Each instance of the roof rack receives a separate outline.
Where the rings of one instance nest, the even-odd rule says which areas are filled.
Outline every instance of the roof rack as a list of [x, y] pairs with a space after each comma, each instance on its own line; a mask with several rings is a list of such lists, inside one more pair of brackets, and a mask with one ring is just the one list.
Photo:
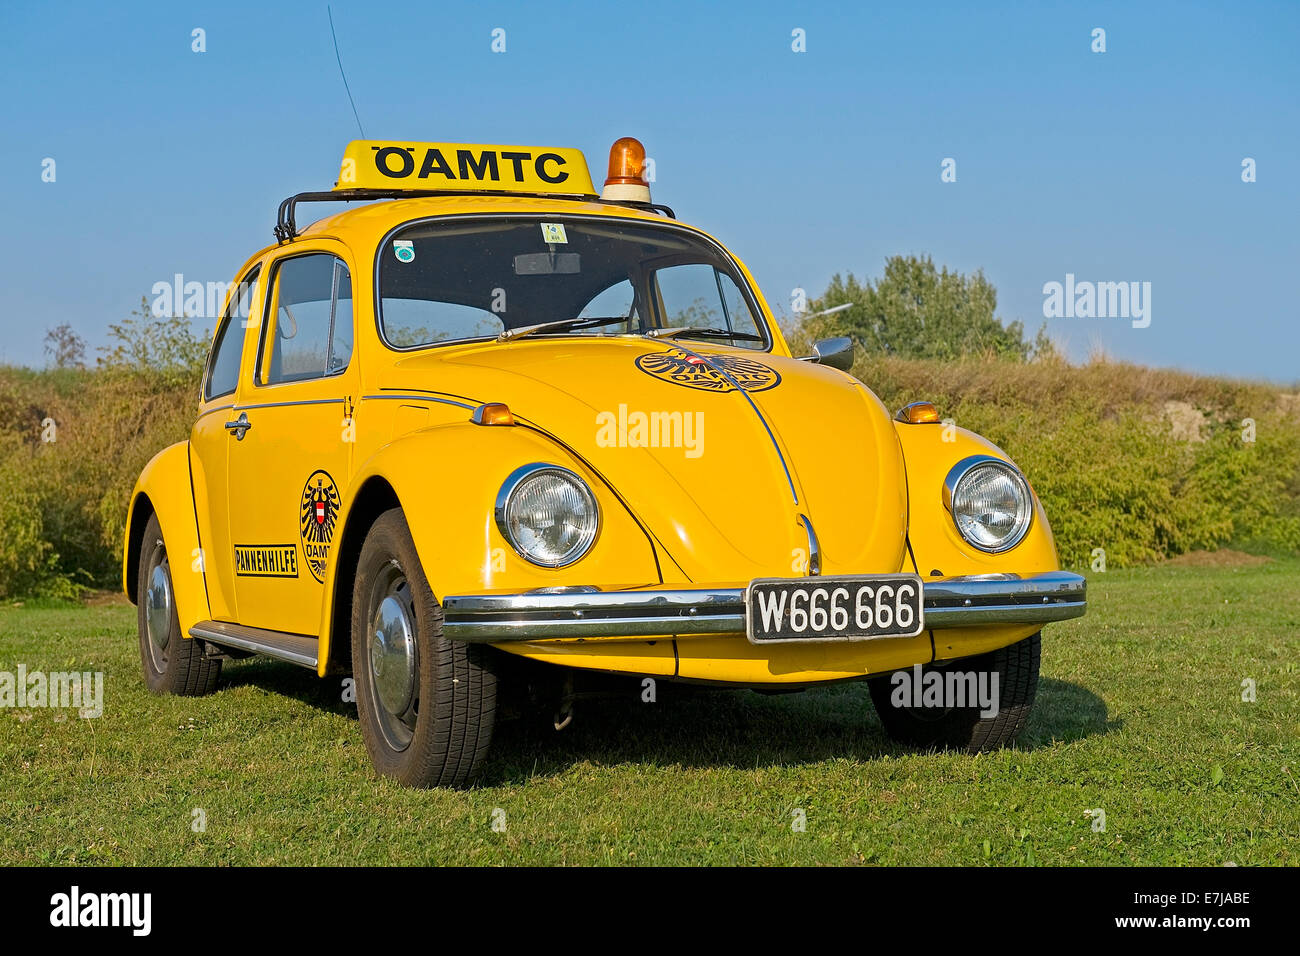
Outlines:
[[606, 200], [587, 194], [522, 194], [518, 192], [473, 190], [429, 190], [356, 188], [352, 189], [302, 192], [288, 197], [280, 203], [277, 214], [277, 223], [273, 231], [278, 244], [282, 244], [299, 236], [295, 215], [296, 205], [302, 202], [335, 202], [372, 201], [387, 199], [422, 198], [444, 196], [495, 196], [516, 198], [522, 195], [531, 198], [558, 199], [601, 202], [607, 204], [659, 212], [675, 220], [675, 212], [669, 207], [661, 204]]

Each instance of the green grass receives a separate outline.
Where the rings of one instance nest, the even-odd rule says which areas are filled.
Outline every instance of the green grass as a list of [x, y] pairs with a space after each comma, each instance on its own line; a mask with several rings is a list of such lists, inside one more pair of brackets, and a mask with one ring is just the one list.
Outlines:
[[[48, 709], [0, 710], [0, 864], [788, 864], [1300, 864], [1300, 561], [1247, 568], [1156, 568], [1092, 575], [1089, 616], [1046, 630], [1038, 705], [1019, 749], [978, 756], [907, 751], [884, 740], [864, 685], [854, 684], [776, 698], [746, 692], [680, 693], [664, 687], [654, 705], [629, 698], [580, 702], [574, 724], [560, 734], [524, 719], [501, 723], [480, 787], [468, 792], [408, 791], [372, 777], [353, 708], [341, 701], [341, 684], [277, 662], [228, 664], [219, 693], [198, 699], [152, 697], [140, 681], [133, 607], [45, 607], [0, 608], [0, 670], [104, 670], [106, 704], [95, 721]], [[1106, 832], [1092, 832], [1084, 810], [1105, 809]], [[1257, 681], [1257, 702], [1241, 702], [1243, 678]], [[806, 832], [790, 828], [796, 807], [806, 812]], [[506, 832], [490, 828], [495, 808], [505, 810]], [[206, 832], [190, 828], [196, 807], [206, 813]]]

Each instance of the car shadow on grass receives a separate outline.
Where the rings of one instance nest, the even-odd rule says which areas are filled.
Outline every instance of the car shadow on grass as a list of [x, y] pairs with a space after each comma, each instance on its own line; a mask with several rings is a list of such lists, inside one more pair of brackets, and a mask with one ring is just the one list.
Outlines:
[[[480, 785], [518, 784], [535, 777], [561, 776], [579, 765], [610, 766], [623, 764], [745, 769], [812, 764], [835, 759], [870, 761], [913, 751], [886, 738], [864, 682], [852, 682], [790, 694], [765, 694], [744, 690], [721, 690], [660, 681], [650, 701], [639, 679], [612, 681], [590, 697], [581, 694], [572, 707], [572, 721], [561, 731], [554, 730], [555, 708], [520, 700], [501, 710]], [[1106, 734], [1122, 727], [1122, 719], [1109, 719], [1105, 702], [1089, 689], [1066, 681], [1042, 678], [1032, 716], [1017, 746], [1025, 752]], [[249, 687], [295, 699], [318, 710], [356, 719], [356, 705], [343, 700], [343, 676], [321, 679], [302, 667], [254, 658], [224, 668], [221, 690]]]
[[1069, 743], [1083, 738], [1107, 734], [1122, 729], [1124, 723], [1123, 718], [1109, 716], [1105, 701], [1086, 687], [1050, 678], [1040, 678], [1035, 706], [1019, 744], [1022, 749], [1036, 749], [1056, 743]]
[[260, 657], [225, 664], [218, 686], [218, 692], [244, 687], [253, 687], [267, 692], [294, 698], [319, 710], [344, 716], [356, 717], [356, 704], [343, 699], [345, 675], [319, 678], [314, 671], [287, 663]]
[[[745, 690], [715, 690], [660, 683], [653, 702], [643, 701], [639, 682], [626, 693], [576, 701], [571, 724], [559, 733], [553, 729], [551, 715], [527, 711], [516, 719], [499, 721], [481, 784], [519, 784], [532, 777], [561, 775], [582, 764], [605, 766], [624, 764], [746, 769], [795, 766], [839, 759], [867, 761], [914, 752], [886, 738], [864, 682], [855, 682], [793, 694], [767, 695]], [[1108, 720], [1105, 702], [1086, 688], [1063, 681], [1042, 678], [1034, 711], [1017, 747], [1024, 752], [1112, 732], [1123, 722]]]

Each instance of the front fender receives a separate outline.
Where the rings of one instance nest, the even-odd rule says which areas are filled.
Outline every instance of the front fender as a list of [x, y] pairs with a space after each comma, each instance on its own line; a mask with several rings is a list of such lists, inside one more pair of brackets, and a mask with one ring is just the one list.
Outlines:
[[[457, 421], [410, 432], [382, 447], [357, 470], [343, 506], [345, 533], [352, 534], [352, 510], [367, 507], [363, 499], [378, 479], [391, 488], [403, 511], [434, 596], [587, 584], [609, 588], [662, 582], [653, 541], [598, 473], [556, 441], [527, 426], [483, 426]], [[505, 478], [518, 466], [533, 462], [555, 463], [570, 469], [586, 479], [597, 500], [601, 521], [597, 538], [587, 555], [567, 567], [554, 569], [535, 566], [521, 559], [497, 528], [494, 513], [496, 497]], [[329, 643], [340, 587], [350, 588], [353, 582], [334, 580], [339, 568], [347, 565], [342, 559], [331, 562], [325, 586], [329, 596], [320, 627], [322, 668], [329, 657]]]
[[[1030, 483], [1035, 505], [1032, 524], [1024, 539], [1011, 550], [993, 555], [971, 547], [960, 535], [942, 499], [943, 483], [950, 469], [963, 458], [983, 453], [1015, 464], [1000, 448], [973, 432], [936, 423], [910, 424], [894, 423], [904, 453], [909, 493], [908, 539], [921, 577], [1001, 573], [1029, 573], [1059, 570], [1059, 559], [1048, 519]], [[1037, 626], [1013, 626], [956, 628], [934, 631], [936, 660], [977, 654], [1013, 643], [1039, 630]]]
[[210, 617], [191, 483], [188, 442], [179, 442], [164, 449], [152, 458], [142, 471], [131, 495], [123, 546], [123, 588], [131, 602], [136, 602], [138, 567], [142, 538], [150, 515], [156, 513], [168, 553], [172, 572], [174, 598], [182, 636], [188, 637], [190, 627]]

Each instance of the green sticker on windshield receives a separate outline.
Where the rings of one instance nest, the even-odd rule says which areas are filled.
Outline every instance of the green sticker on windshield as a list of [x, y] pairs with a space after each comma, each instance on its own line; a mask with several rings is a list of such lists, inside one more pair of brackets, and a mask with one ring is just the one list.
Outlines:
[[394, 254], [397, 259], [405, 264], [413, 261], [415, 257], [415, 253], [412, 241], [398, 240], [393, 240], [393, 246]]
[[549, 244], [567, 244], [567, 238], [564, 225], [561, 223], [548, 223], [544, 222], [540, 224], [545, 242]]

